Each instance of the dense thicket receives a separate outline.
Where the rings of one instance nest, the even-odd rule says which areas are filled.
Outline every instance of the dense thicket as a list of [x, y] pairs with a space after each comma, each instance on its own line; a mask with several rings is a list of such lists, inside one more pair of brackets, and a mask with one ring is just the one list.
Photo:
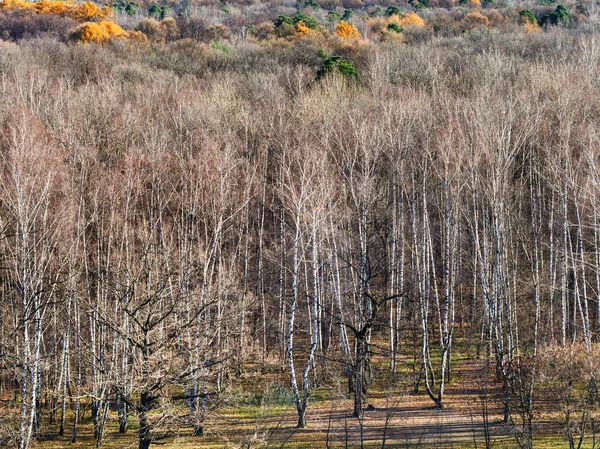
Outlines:
[[3, 442], [26, 448], [38, 433], [56, 432], [76, 439], [82, 404], [90, 404], [96, 437], [100, 443], [110, 407], [116, 407], [122, 432], [134, 416], [139, 426], [139, 448], [147, 448], [169, 421], [184, 421], [201, 436], [205, 415], [244, 371], [275, 364], [287, 369], [302, 428], [311, 389], [346, 375], [355, 415], [360, 418], [371, 378], [378, 374], [369, 360], [374, 349], [387, 357], [392, 378], [398, 371], [401, 335], [409, 330], [419, 342], [414, 384], [422, 384], [436, 406], [442, 408], [455, 327], [481, 357], [491, 358], [501, 383], [506, 422], [518, 415], [523, 443], [531, 436], [541, 357], [552, 347], [580, 346], [587, 357], [579, 373], [584, 382], [595, 380], [594, 350], [600, 325], [600, 288], [599, 43], [593, 26], [576, 29], [549, 29], [539, 34], [476, 31], [459, 37], [433, 38], [411, 46], [380, 43], [356, 60], [361, 76], [348, 78], [333, 71], [316, 78], [323, 59], [317, 53], [320, 43], [307, 39], [294, 45], [234, 41], [227, 52], [188, 40], [150, 46], [124, 40], [97, 46], [73, 46], [42, 39], [0, 44], [0, 359], [0, 393], [7, 399], [0, 420]]

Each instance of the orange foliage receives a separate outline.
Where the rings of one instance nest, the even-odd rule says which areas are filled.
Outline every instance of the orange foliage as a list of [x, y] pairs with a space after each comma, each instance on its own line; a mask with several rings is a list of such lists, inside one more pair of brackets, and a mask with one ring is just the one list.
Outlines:
[[411, 11], [411, 13], [399, 18], [397, 22], [400, 26], [405, 27], [411, 27], [409, 26], [418, 27], [424, 27], [425, 23], [423, 19], [415, 13]]
[[360, 36], [360, 34], [356, 27], [342, 20], [336, 27], [336, 32], [340, 37], [345, 38], [356, 38]]
[[92, 21], [98, 19], [109, 18], [112, 14], [112, 9], [108, 7], [101, 8], [95, 4], [91, 2], [84, 2], [76, 9], [71, 17], [76, 20], [88, 21]]
[[298, 22], [296, 26], [296, 31], [300, 34], [305, 34], [311, 32], [312, 30], [303, 23], [302, 22]]
[[52, 14], [70, 18], [75, 20], [88, 21], [98, 21], [112, 16], [113, 10], [109, 7], [102, 8], [91, 2], [85, 2], [81, 4], [63, 1], [44, 0], [37, 2], [32, 2], [20, 0], [5, 0], [0, 3], [0, 10], [8, 10], [17, 9], [28, 10], [38, 14]]
[[102, 21], [98, 23], [89, 22], [81, 24], [72, 31], [72, 36], [83, 43], [103, 43], [114, 38], [127, 37], [128, 33], [123, 30], [120, 26], [113, 22]]
[[481, 4], [480, 0], [469, 0], [469, 3], [472, 5], [477, 6], [481, 6]]
[[386, 18], [382, 17], [378, 17], [370, 19], [366, 22], [374, 33], [379, 34], [381, 40], [391, 40], [397, 42], [401, 42], [403, 39], [401, 33], [389, 31], [388, 26], [391, 24], [395, 24], [402, 28], [411, 27], [417, 27], [421, 28], [426, 26], [425, 21], [419, 16], [415, 12], [401, 16], [394, 14]]

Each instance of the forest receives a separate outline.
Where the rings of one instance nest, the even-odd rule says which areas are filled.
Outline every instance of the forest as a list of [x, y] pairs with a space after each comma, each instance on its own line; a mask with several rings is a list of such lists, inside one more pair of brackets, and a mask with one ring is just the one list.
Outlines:
[[599, 7], [595, 0], [579, 2], [475, 0], [282, 0], [77, 3], [58, 1], [0, 0], [0, 447], [24, 449], [81, 447], [262, 448], [404, 447], [596, 448], [600, 446], [600, 56]]

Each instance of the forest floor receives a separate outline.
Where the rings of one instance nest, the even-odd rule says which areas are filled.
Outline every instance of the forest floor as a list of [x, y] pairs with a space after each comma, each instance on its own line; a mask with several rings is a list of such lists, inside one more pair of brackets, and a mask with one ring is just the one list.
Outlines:
[[[168, 430], [169, 436], [155, 446], [168, 449], [217, 448], [252, 448], [267, 447], [290, 448], [377, 447], [400, 448], [486, 448], [486, 434], [491, 448], [509, 448], [518, 447], [515, 435], [519, 425], [508, 426], [502, 423], [500, 384], [496, 382], [483, 361], [465, 356], [453, 362], [452, 382], [447, 383], [445, 409], [437, 410], [421, 385], [416, 395], [412, 383], [398, 381], [391, 387], [388, 374], [383, 375], [383, 364], [370, 389], [367, 408], [361, 421], [351, 418], [352, 403], [342, 378], [337, 386], [328, 386], [315, 391], [309, 403], [307, 416], [308, 428], [300, 430], [295, 428], [297, 418], [289, 390], [276, 385], [286, 385], [287, 376], [282, 371], [263, 374], [245, 374], [240, 391], [230, 393], [230, 398], [210, 413], [205, 422], [205, 436], [194, 438], [190, 428], [171, 426]], [[535, 447], [554, 448], [569, 445], [561, 434], [560, 417], [550, 399], [543, 401], [542, 409], [546, 411], [536, 416]], [[72, 444], [66, 436], [46, 435], [35, 446], [41, 448], [86, 448], [94, 446], [88, 410], [80, 429], [79, 443]], [[137, 446], [135, 418], [131, 418], [130, 432], [119, 435], [115, 415], [106, 426], [103, 448], [133, 448]], [[404, 369], [411, 363], [405, 360]]]

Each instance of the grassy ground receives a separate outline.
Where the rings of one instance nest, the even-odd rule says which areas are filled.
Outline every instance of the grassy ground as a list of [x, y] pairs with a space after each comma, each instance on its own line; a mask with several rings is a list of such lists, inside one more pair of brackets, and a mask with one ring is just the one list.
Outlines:
[[[224, 404], [212, 411], [207, 418], [204, 437], [193, 437], [190, 428], [173, 426], [168, 429], [170, 436], [160, 442], [160, 447], [167, 449], [284, 447], [289, 448], [381, 447], [385, 437], [385, 447], [404, 448], [424, 447], [428, 448], [441, 447], [466, 448], [485, 447], [483, 416], [483, 405], [489, 408], [489, 431], [492, 448], [518, 448], [514, 434], [515, 428], [501, 424], [500, 387], [482, 361], [466, 353], [456, 353], [453, 364], [453, 379], [446, 389], [446, 408], [437, 411], [421, 387], [418, 393], [414, 393], [412, 378], [412, 355], [405, 354], [401, 357], [399, 379], [392, 385], [387, 371], [386, 362], [382, 357], [374, 357], [375, 375], [369, 394], [368, 408], [362, 421], [351, 418], [352, 402], [343, 378], [338, 378], [333, 382], [314, 391], [310, 401], [307, 416], [308, 428], [299, 430], [294, 427], [297, 419], [285, 371], [274, 368], [268, 375], [248, 369], [237, 390], [229, 390]], [[535, 428], [535, 447], [546, 448], [569, 447], [562, 433], [560, 412], [547, 405], [537, 416], [541, 422]], [[88, 409], [80, 429], [78, 443], [72, 444], [69, 437], [59, 437], [54, 433], [44, 434], [36, 446], [40, 448], [93, 448], [94, 442]], [[137, 425], [135, 417], [131, 417], [129, 433], [119, 435], [115, 411], [111, 413], [106, 429], [103, 446], [107, 448], [137, 448]], [[182, 408], [175, 413], [186, 414]]]

